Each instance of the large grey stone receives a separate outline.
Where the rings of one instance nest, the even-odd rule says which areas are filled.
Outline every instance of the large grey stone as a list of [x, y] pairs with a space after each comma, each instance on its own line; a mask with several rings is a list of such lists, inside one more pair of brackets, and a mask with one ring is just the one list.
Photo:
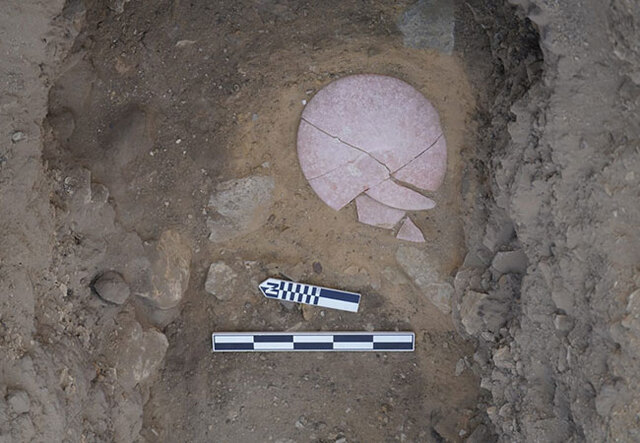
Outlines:
[[207, 221], [207, 226], [210, 232], [209, 239], [215, 242], [221, 242], [253, 232], [263, 225], [268, 215], [268, 210], [271, 204], [274, 185], [273, 178], [265, 176], [251, 176], [240, 179], [220, 183], [216, 188], [209, 201], [210, 215]]
[[454, 2], [450, 0], [420, 0], [404, 12], [399, 24], [399, 28], [404, 37], [404, 44], [407, 46], [420, 49], [428, 48], [437, 50], [444, 53], [450, 54], [454, 48], [454, 30], [455, 26], [454, 7]]
[[169, 309], [178, 305], [182, 299], [189, 283], [190, 273], [191, 251], [184, 238], [177, 231], [167, 230], [160, 236], [151, 260], [151, 285], [148, 291], [138, 294], [148, 300], [156, 307], [160, 309]]
[[116, 371], [118, 382], [126, 389], [131, 389], [137, 385], [144, 382], [157, 372], [164, 358], [168, 346], [168, 342], [164, 334], [154, 329], [144, 331], [138, 322], [127, 316], [120, 316], [119, 321], [119, 327], [115, 336], [106, 353], [108, 358]]

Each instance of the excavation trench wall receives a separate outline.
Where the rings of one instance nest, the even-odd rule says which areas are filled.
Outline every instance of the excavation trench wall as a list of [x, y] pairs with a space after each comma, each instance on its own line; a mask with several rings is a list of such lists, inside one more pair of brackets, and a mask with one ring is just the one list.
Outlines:
[[[485, 124], [484, 139], [468, 169], [480, 187], [468, 189], [467, 262], [457, 273], [458, 318], [461, 329], [479, 339], [474, 359], [483, 373], [481, 386], [492, 392], [493, 404], [486, 409], [502, 441], [637, 441], [638, 381], [637, 363], [638, 331], [636, 327], [639, 251], [636, 230], [640, 214], [638, 204], [638, 66], [638, 6], [629, 1], [583, 2], [580, 6], [542, 1], [514, 1], [518, 8], [503, 5], [488, 10], [479, 5], [473, 12], [486, 29], [494, 59], [494, 87], [479, 114]], [[508, 16], [513, 12], [519, 17], [520, 30], [511, 35], [498, 18]], [[520, 274], [501, 275], [506, 266]], [[486, 222], [484, 231], [476, 228]]]

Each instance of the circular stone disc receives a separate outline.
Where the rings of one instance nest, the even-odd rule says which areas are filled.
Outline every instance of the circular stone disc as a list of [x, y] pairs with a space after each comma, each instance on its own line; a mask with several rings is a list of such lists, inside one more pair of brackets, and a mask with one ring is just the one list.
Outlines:
[[300, 164], [305, 176], [318, 196], [332, 208], [339, 210], [363, 192], [383, 206], [404, 210], [421, 210], [433, 207], [435, 202], [401, 184], [405, 183], [422, 190], [434, 191], [442, 184], [446, 168], [446, 145], [436, 110], [422, 94], [407, 83], [391, 77], [376, 75], [353, 75], [335, 81], [318, 92], [305, 108], [298, 131], [297, 147]]

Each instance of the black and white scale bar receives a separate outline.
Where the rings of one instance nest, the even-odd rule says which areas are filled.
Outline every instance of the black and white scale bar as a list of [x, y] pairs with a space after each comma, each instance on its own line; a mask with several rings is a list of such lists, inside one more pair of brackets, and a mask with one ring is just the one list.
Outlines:
[[301, 303], [328, 308], [353, 312], [357, 312], [361, 296], [360, 294], [356, 293], [294, 282], [272, 278], [268, 278], [259, 285], [259, 288], [265, 297]]
[[212, 347], [214, 352], [245, 352], [302, 351], [370, 351], [379, 352], [402, 351], [415, 351], [415, 336], [413, 332], [315, 332], [301, 333], [279, 332], [218, 332], [212, 334]]

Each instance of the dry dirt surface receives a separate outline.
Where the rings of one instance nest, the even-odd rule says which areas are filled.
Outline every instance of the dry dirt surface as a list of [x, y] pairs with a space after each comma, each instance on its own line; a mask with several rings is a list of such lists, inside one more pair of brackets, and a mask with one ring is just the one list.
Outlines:
[[[0, 441], [185, 441], [250, 442], [633, 441], [639, 439], [640, 262], [638, 238], [640, 165], [638, 111], [640, 105], [639, 8], [631, 0], [583, 1], [581, 7], [562, 7], [548, 1], [335, 1], [317, 2], [277, 1], [10, 0], [0, 5], [0, 137]], [[295, 135], [305, 103], [332, 80], [361, 72], [397, 76], [424, 94], [438, 111], [448, 148], [447, 175], [434, 198], [435, 209], [410, 214], [427, 241], [417, 245], [397, 239], [387, 231], [358, 223], [354, 203], [336, 212], [316, 197], [299, 168]], [[212, 331], [329, 331], [333, 330], [410, 330], [416, 333], [415, 353], [312, 353], [212, 354]], [[259, 293], [257, 284], [271, 276], [363, 293], [360, 312], [353, 314], [268, 300]]]

